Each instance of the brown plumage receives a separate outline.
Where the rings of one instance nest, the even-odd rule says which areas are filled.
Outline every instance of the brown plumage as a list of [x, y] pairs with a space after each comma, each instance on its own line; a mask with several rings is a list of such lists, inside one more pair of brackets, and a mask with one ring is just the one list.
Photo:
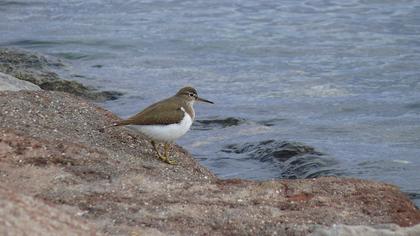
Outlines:
[[176, 96], [174, 96], [159, 102], [153, 104], [142, 111], [131, 117], [125, 120], [120, 121], [114, 124], [115, 126], [128, 125], [163, 125], [168, 124], [177, 123], [181, 121], [184, 115], [184, 113], [181, 109], [182, 106], [188, 114], [193, 118], [194, 117], [190, 107], [181, 99]]
[[193, 121], [195, 117], [195, 113], [192, 106], [195, 101], [201, 101], [209, 103], [213, 103], [209, 101], [198, 97], [196, 89], [189, 87], [184, 87], [178, 91], [176, 95], [161, 101], [155, 103], [133, 116], [125, 120], [120, 121], [113, 124], [114, 126], [131, 125], [165, 125], [169, 124], [178, 123], [183, 119], [184, 115], [183, 108], [191, 117]]

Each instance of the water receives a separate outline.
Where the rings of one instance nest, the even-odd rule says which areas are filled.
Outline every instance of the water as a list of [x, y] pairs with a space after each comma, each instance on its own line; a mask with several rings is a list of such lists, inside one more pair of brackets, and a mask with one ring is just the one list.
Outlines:
[[[16, 1], [0, 1], [0, 45], [22, 47], [63, 58], [72, 66], [64, 72], [74, 79], [101, 89], [120, 91], [126, 93], [121, 99], [100, 104], [123, 117], [129, 116], [152, 102], [174, 93], [181, 87], [188, 84], [195, 86], [202, 97], [215, 101], [215, 105], [204, 104], [196, 106], [199, 120], [208, 120], [207, 124], [199, 123], [179, 143], [194, 154], [202, 163], [224, 178], [238, 177], [254, 179], [280, 178], [288, 166], [279, 165], [273, 160], [250, 159], [248, 154], [222, 151], [230, 145], [254, 144], [268, 140], [299, 142], [312, 147], [322, 155], [325, 165], [309, 165], [298, 177], [317, 168], [324, 168], [326, 175], [339, 175], [384, 181], [398, 185], [420, 206], [420, 80], [420, 2], [413, 0], [361, 0], [245, 1], [180, 1], [119, 1], [80, 0], [64, 1], [38, 0]], [[224, 125], [224, 120], [230, 118], [238, 123]], [[304, 155], [303, 160], [311, 164], [311, 159]]]

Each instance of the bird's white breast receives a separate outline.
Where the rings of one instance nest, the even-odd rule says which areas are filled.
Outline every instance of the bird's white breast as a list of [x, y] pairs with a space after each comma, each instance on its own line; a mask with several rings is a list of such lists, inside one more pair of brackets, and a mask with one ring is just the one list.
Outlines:
[[178, 123], [166, 125], [139, 125], [135, 126], [138, 130], [144, 134], [152, 139], [159, 141], [172, 142], [184, 135], [190, 128], [193, 122], [193, 121], [189, 114], [182, 108], [184, 112], [184, 116], [182, 120]]

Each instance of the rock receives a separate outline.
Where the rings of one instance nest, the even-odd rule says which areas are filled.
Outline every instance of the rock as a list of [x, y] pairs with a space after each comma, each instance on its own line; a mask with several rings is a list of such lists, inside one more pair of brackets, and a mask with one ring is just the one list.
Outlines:
[[60, 60], [35, 53], [26, 51], [20, 49], [0, 48], [0, 72], [9, 74], [21, 80], [27, 81], [37, 85], [44, 90], [61, 91], [70, 93], [89, 99], [97, 101], [114, 100], [123, 94], [115, 91], [96, 91], [96, 90], [85, 86], [75, 81], [67, 80], [60, 78], [58, 74], [53, 71], [65, 66]]
[[281, 161], [288, 161], [291, 157], [299, 155], [309, 154], [322, 155], [321, 153], [315, 151], [315, 149], [302, 143], [270, 140], [255, 143], [235, 144], [228, 145], [221, 151], [230, 153], [233, 152], [237, 154], [242, 154], [246, 153], [249, 157], [258, 158], [262, 161], [266, 161], [268, 159], [275, 159]]
[[84, 220], [71, 214], [68, 210], [60, 209], [60, 210], [43, 203], [39, 200], [11, 191], [1, 186], [0, 187], [0, 234], [12, 236], [15, 235], [70, 235], [101, 235], [96, 232], [95, 227]]
[[208, 130], [216, 128], [224, 128], [232, 126], [237, 126], [245, 122], [245, 120], [240, 118], [228, 117], [229, 118], [221, 119], [216, 119], [200, 120], [196, 120], [193, 125], [193, 129], [198, 130]]
[[32, 83], [26, 81], [20, 80], [10, 75], [5, 74], [0, 72], [0, 91], [10, 91], [29, 90], [40, 90], [40, 87]]
[[279, 176], [290, 179], [301, 178], [311, 178], [329, 175], [339, 174], [337, 170], [333, 168], [337, 163], [335, 160], [317, 151], [313, 148], [303, 143], [271, 140], [252, 143], [234, 144], [226, 145], [222, 152], [234, 153], [245, 158], [255, 159], [264, 162], [270, 162], [279, 168]]
[[404, 228], [394, 224], [388, 224], [384, 225], [378, 225], [373, 227], [369, 226], [359, 226], [339, 225], [335, 225], [331, 228], [325, 229], [324, 228], [315, 230], [310, 236], [334, 236], [338, 235], [343, 236], [362, 236], [360, 235], [367, 236], [416, 236], [420, 235], [420, 224], [410, 227], [406, 227]]
[[118, 119], [115, 115], [84, 100], [66, 93], [46, 91], [21, 91], [16, 92], [0, 92], [0, 181], [1, 185], [10, 190], [46, 203], [60, 211], [71, 209], [103, 233], [110, 235], [297, 235], [306, 235], [318, 229], [319, 225], [330, 226], [336, 224], [369, 225], [394, 223], [403, 226], [411, 226], [420, 223], [420, 213], [409, 199], [394, 186], [371, 181], [330, 177], [312, 179], [257, 181], [234, 179], [220, 180], [181, 148], [173, 144], [174, 157], [180, 165], [167, 165], [156, 158], [148, 141], [139, 133], [123, 127], [105, 128]]

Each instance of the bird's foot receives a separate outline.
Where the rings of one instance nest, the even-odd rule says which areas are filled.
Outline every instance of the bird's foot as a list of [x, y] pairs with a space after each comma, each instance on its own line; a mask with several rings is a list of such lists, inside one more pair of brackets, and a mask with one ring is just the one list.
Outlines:
[[162, 160], [169, 164], [174, 165], [176, 164], [176, 161], [174, 160], [169, 159], [170, 147], [171, 146], [167, 143], [165, 143], [164, 146], [164, 152], [165, 150], [163, 157], [165, 158]]
[[169, 157], [165, 156], [159, 156], [160, 159], [164, 162], [171, 165], [175, 165], [178, 163], [174, 160], [169, 159]]
[[166, 143], [164, 145], [164, 155], [160, 154], [160, 153], [155, 142], [152, 139], [151, 143], [154, 149], [157, 154], [157, 155], [160, 159], [161, 160], [166, 163], [169, 164], [174, 165], [178, 163], [174, 160], [169, 159], [169, 153], [170, 145]]

